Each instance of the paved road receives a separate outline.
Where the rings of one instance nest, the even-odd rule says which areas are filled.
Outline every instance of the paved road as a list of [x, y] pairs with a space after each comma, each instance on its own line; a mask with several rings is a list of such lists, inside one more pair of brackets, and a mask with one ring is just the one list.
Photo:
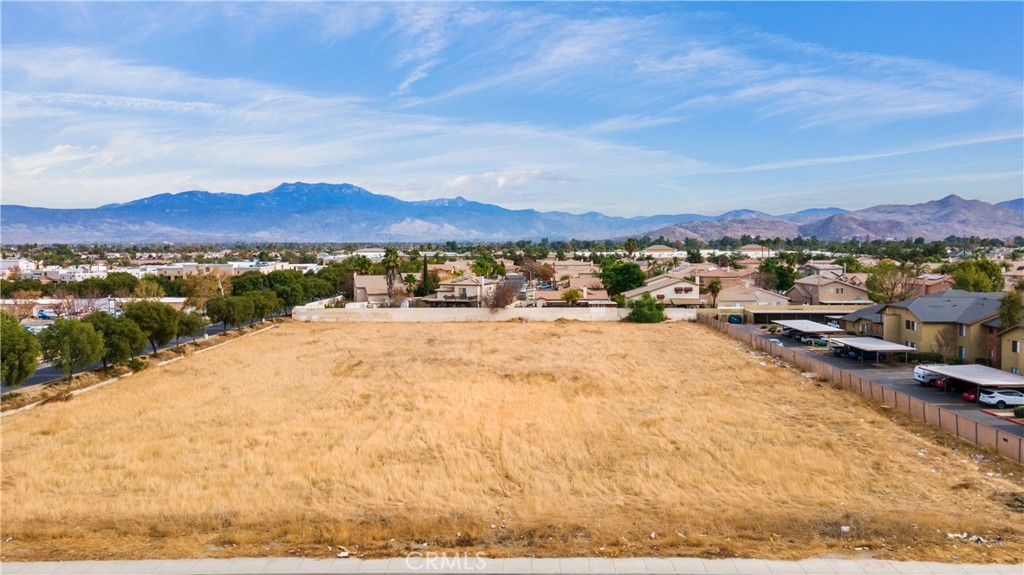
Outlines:
[[541, 558], [479, 559], [470, 553], [457, 556], [396, 558], [376, 560], [281, 558], [206, 559], [128, 561], [84, 561], [57, 563], [4, 563], [0, 566], [4, 575], [74, 574], [165, 575], [198, 574], [220, 574], [243, 575], [269, 574], [282, 575], [352, 573], [512, 573], [529, 574], [586, 573], [605, 575], [628, 573], [638, 574], [737, 575], [757, 574], [780, 575], [819, 575], [839, 573], [854, 575], [1021, 575], [1024, 571], [1024, 565], [970, 564], [948, 564], [925, 562], [903, 562], [876, 560], [812, 559], [797, 561], [769, 561], [753, 559], [639, 558], [612, 559], [608, 558]]
[[946, 392], [937, 388], [922, 386], [912, 378], [913, 367], [898, 363], [886, 362], [877, 365], [871, 362], [833, 356], [822, 348], [812, 348], [801, 345], [798, 341], [788, 338], [762, 334], [755, 327], [745, 326], [751, 332], [766, 338], [779, 338], [787, 348], [794, 349], [871, 381], [954, 412], [959, 415], [1019, 437], [1024, 437], [1024, 426], [984, 413], [981, 405], [963, 400], [958, 392]]
[[[60, 380], [63, 376], [63, 372], [47, 364], [42, 364], [19, 388], [11, 388], [5, 385], [0, 385], [0, 393], [6, 393], [15, 389], [21, 389], [35, 385], [40, 385]], [[157, 346], [161, 350], [191, 342], [192, 336], [181, 336], [163, 346]], [[222, 323], [207, 325], [206, 334], [211, 336], [219, 334], [225, 331]], [[102, 362], [97, 362], [82, 370], [75, 371], [80, 373], [102, 368]], [[148, 342], [145, 353], [150, 353], [152, 349]], [[251, 321], [243, 324], [243, 326], [254, 322]], [[235, 329], [229, 325], [229, 329]]]

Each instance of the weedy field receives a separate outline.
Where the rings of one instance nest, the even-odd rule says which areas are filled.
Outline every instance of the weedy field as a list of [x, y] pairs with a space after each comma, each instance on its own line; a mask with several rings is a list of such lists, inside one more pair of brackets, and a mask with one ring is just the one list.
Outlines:
[[[360, 556], [401, 555], [411, 550], [485, 552], [491, 556], [670, 555], [799, 558], [829, 554], [943, 561], [1017, 561], [1024, 556], [1024, 479], [1021, 466], [997, 459], [973, 460], [976, 449], [871, 405], [853, 393], [818, 384], [701, 325], [682, 323], [651, 325], [535, 322], [480, 324], [290, 324], [138, 375], [64, 403], [51, 404], [2, 419], [2, 553], [5, 560], [277, 555], [332, 556], [339, 544]], [[964, 542], [949, 533], [980, 535], [987, 543]]]

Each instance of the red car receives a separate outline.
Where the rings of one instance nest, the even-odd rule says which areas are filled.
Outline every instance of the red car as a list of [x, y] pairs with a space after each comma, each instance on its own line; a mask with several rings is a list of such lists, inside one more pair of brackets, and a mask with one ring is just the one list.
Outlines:
[[977, 402], [978, 398], [978, 392], [975, 388], [975, 390], [971, 390], [965, 391], [962, 395], [963, 399], [969, 402]]

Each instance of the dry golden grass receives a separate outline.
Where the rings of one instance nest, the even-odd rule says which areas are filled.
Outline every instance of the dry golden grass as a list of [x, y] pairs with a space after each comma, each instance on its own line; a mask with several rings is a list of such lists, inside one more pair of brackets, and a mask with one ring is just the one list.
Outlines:
[[[899, 424], [852, 393], [817, 385], [703, 326], [682, 323], [647, 325], [560, 322], [552, 324], [291, 324], [136, 376], [73, 400], [15, 415], [2, 420], [2, 531], [4, 559], [289, 555], [328, 556], [327, 545], [341, 545], [365, 555], [399, 555], [426, 542], [430, 549], [484, 550], [492, 556], [664, 554], [788, 558], [847, 552], [902, 559], [1012, 561], [1024, 556], [1024, 516], [1010, 498], [1023, 494], [1021, 467], [1004, 461], [976, 464], [967, 445], [937, 443], [920, 429]], [[978, 545], [947, 539], [946, 532], [964, 532], [1002, 541], [999, 545]]]

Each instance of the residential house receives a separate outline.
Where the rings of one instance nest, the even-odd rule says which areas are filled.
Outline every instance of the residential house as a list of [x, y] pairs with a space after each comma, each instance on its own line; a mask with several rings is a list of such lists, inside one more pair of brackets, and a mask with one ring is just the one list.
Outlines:
[[389, 302], [398, 293], [405, 294], [405, 285], [400, 274], [396, 276], [393, 286], [392, 297], [389, 297], [386, 278], [384, 275], [362, 275], [357, 273], [353, 275], [353, 301], [357, 303], [381, 304]]
[[968, 362], [993, 362], [995, 357], [995, 327], [983, 325], [997, 316], [1002, 293], [989, 293], [969, 292], [951, 289], [939, 294], [917, 297], [885, 305], [880, 311], [883, 323], [883, 336], [885, 340], [925, 351], [942, 353], [945, 358], [956, 358]]
[[797, 268], [797, 272], [804, 276], [824, 275], [828, 277], [836, 278], [842, 276], [846, 271], [844, 266], [835, 264], [828, 260], [811, 260]]
[[638, 257], [643, 258], [652, 258], [655, 260], [670, 260], [674, 258], [685, 258], [686, 255], [685, 251], [681, 252], [680, 251], [668, 246], [657, 244], [659, 245], [652, 245], [640, 250]]
[[931, 273], [918, 276], [912, 280], [909, 293], [909, 297], [916, 297], [941, 293], [953, 288], [953, 279], [951, 275], [945, 274], [929, 274]]
[[1024, 373], [1024, 322], [1020, 322], [1015, 326], [1009, 329], [998, 332], [999, 348], [999, 366], [1002, 370], [1011, 372], [1018, 375]]
[[682, 278], [666, 274], [649, 279], [643, 286], [622, 293], [627, 300], [639, 299], [643, 294], [648, 293], [658, 301], [670, 306], [681, 307], [699, 307], [701, 303], [700, 298], [700, 285]]
[[[787, 296], [757, 287], [752, 282], [723, 288], [715, 300], [715, 308], [743, 308], [749, 306], [772, 306], [787, 305], [791, 303]], [[709, 293], [704, 292], [701, 297], [710, 304], [712, 299]]]
[[811, 275], [796, 280], [793, 287], [788, 290], [785, 295], [795, 304], [806, 305], [844, 305], [854, 303], [866, 303], [870, 301], [869, 293], [865, 286], [841, 279], [829, 277], [822, 275]]
[[494, 293], [498, 284], [493, 280], [468, 274], [441, 281], [436, 293], [422, 299], [426, 304], [433, 306], [460, 307], [477, 307], [485, 303]]
[[885, 304], [876, 304], [876, 305], [865, 307], [845, 315], [840, 318], [840, 324], [847, 332], [854, 333], [858, 336], [865, 337], [872, 337], [883, 338], [883, 322], [880, 310], [885, 307]]
[[769, 248], [765, 246], [757, 244], [746, 244], [748, 245], [741, 246], [738, 251], [743, 257], [760, 260], [766, 258], [773, 257], [777, 254]]

